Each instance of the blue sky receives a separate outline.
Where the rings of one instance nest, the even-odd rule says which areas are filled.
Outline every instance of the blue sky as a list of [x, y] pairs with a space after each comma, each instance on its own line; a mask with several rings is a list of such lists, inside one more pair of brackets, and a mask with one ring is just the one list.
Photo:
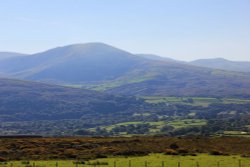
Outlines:
[[152, 53], [181, 60], [192, 60], [202, 58], [206, 58], [223, 57], [232, 60], [246, 60], [250, 61], [250, 0], [0, 0], [0, 51], [11, 51], [27, 53], [33, 53], [42, 51], [51, 48], [75, 43], [98, 42], [103, 42], [134, 53]]

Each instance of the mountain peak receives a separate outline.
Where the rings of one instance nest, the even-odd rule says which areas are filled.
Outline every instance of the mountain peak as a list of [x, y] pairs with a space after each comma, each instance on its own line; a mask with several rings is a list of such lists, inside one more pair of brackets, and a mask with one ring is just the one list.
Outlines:
[[124, 51], [115, 47], [104, 43], [98, 42], [93, 42], [89, 43], [81, 43], [73, 44], [61, 47], [58, 48], [64, 49], [68, 49], [72, 51], [85, 51], [83, 52], [90, 51], [98, 50], [107, 51], [118, 51], [127, 52], [125, 51]]
[[77, 48], [82, 48], [85, 47], [83, 48], [90, 47], [113, 47], [113, 46], [100, 42], [91, 42], [89, 43], [77, 43], [64, 46], [62, 48], [66, 47]]

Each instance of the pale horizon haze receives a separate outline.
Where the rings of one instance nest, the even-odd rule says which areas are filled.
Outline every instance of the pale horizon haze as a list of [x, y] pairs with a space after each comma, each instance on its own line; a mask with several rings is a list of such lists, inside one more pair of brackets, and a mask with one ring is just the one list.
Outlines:
[[31, 54], [47, 50], [55, 47], [79, 43], [98, 42], [102, 42], [133, 53], [143, 53], [154, 54], [179, 60], [189, 61], [198, 59], [215, 58], [219, 57], [236, 61], [250, 61], [250, 0], [142, 0], [126, 0], [122, 1], [114, 0], [25, 0], [0, 0], [1, 3], [0, 8], [0, 51], [5, 51], [25, 53]]

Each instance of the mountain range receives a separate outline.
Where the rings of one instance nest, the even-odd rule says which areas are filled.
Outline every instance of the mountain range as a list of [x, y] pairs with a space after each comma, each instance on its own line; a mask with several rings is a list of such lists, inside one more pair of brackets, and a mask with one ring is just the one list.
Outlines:
[[152, 54], [137, 54], [137, 55], [148, 59], [162, 61], [169, 61], [179, 63], [192, 65], [197, 66], [210, 68], [215, 69], [225, 70], [229, 71], [246, 72], [250, 72], [250, 62], [246, 61], [232, 61], [222, 58], [201, 59], [200, 59], [188, 62], [182, 61], [178, 61], [174, 59], [166, 57], [156, 55]]
[[168, 58], [161, 58], [160, 56], [145, 54], [133, 54], [128, 52], [103, 43], [88, 43], [86, 44], [77, 44], [51, 49], [44, 52], [23, 56], [14, 56], [0, 60], [0, 75], [4, 77], [49, 83], [97, 90], [109, 93], [136, 96], [186, 96], [243, 97], [250, 97], [250, 73], [244, 72], [229, 71], [217, 68], [216, 63], [210, 63], [210, 67], [214, 64], [213, 68], [204, 67], [208, 64], [201, 60], [189, 63], [178, 61]]

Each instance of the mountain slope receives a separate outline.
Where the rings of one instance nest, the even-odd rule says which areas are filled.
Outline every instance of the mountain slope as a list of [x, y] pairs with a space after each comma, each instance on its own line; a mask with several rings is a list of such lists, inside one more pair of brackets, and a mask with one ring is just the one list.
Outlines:
[[118, 115], [124, 113], [129, 113], [131, 109], [133, 109], [142, 104], [142, 101], [137, 100], [133, 98], [128, 98], [109, 95], [102, 93], [94, 91], [79, 89], [70, 88], [59, 86], [38, 83], [36, 82], [30, 82], [18, 80], [0, 79], [0, 122], [11, 121], [25, 121], [48, 120], [76, 119], [92, 117], [95, 118], [103, 114], [107, 115], [110, 113]]
[[86, 44], [80, 44], [61, 47], [49, 50], [48, 51], [29, 56], [27, 57], [3, 61], [0, 62], [0, 71], [7, 73], [13, 76], [25, 79], [36, 80], [52, 80], [58, 82], [75, 83], [80, 82], [91, 81], [108, 80], [117, 78], [125, 73], [135, 65], [141, 61], [140, 57], [136, 57], [129, 53], [101, 43], [90, 43]]
[[141, 82], [134, 83], [130, 83], [107, 89], [106, 92], [111, 93], [127, 95], [139, 95], [146, 96], [150, 95], [157, 96], [193, 96], [216, 97], [250, 97], [250, 75], [246, 73], [242, 73], [232, 72], [220, 70], [216, 70], [205, 68], [201, 68], [192, 66], [168, 63], [170, 64], [163, 63], [159, 64], [151, 65], [150, 66], [151, 73], [158, 73], [154, 78], [148, 79]]
[[15, 57], [24, 56], [28, 56], [25, 54], [23, 54], [11, 52], [0, 52], [0, 61], [3, 60]]
[[136, 54], [136, 56], [142, 57], [147, 59], [161, 61], [176, 62], [178, 61], [171, 58], [165, 57], [164, 57], [152, 54]]
[[130, 95], [165, 96], [215, 96], [246, 97], [250, 97], [250, 74], [246, 73], [226, 71], [194, 66], [189, 64], [181, 63], [177, 61], [167, 61], [153, 60], [136, 55], [127, 52], [102, 43], [88, 43], [86, 44], [79, 44], [56, 48], [29, 56], [21, 57], [0, 61], [0, 72], [6, 76], [28, 80], [32, 80], [76, 86], [91, 89], [105, 91], [109, 93]]
[[215, 59], [201, 59], [190, 62], [190, 64], [199, 66], [204, 67], [212, 68], [217, 69], [227, 70], [232, 71], [246, 72], [250, 72], [250, 62], [230, 61], [225, 59], [219, 58]]

